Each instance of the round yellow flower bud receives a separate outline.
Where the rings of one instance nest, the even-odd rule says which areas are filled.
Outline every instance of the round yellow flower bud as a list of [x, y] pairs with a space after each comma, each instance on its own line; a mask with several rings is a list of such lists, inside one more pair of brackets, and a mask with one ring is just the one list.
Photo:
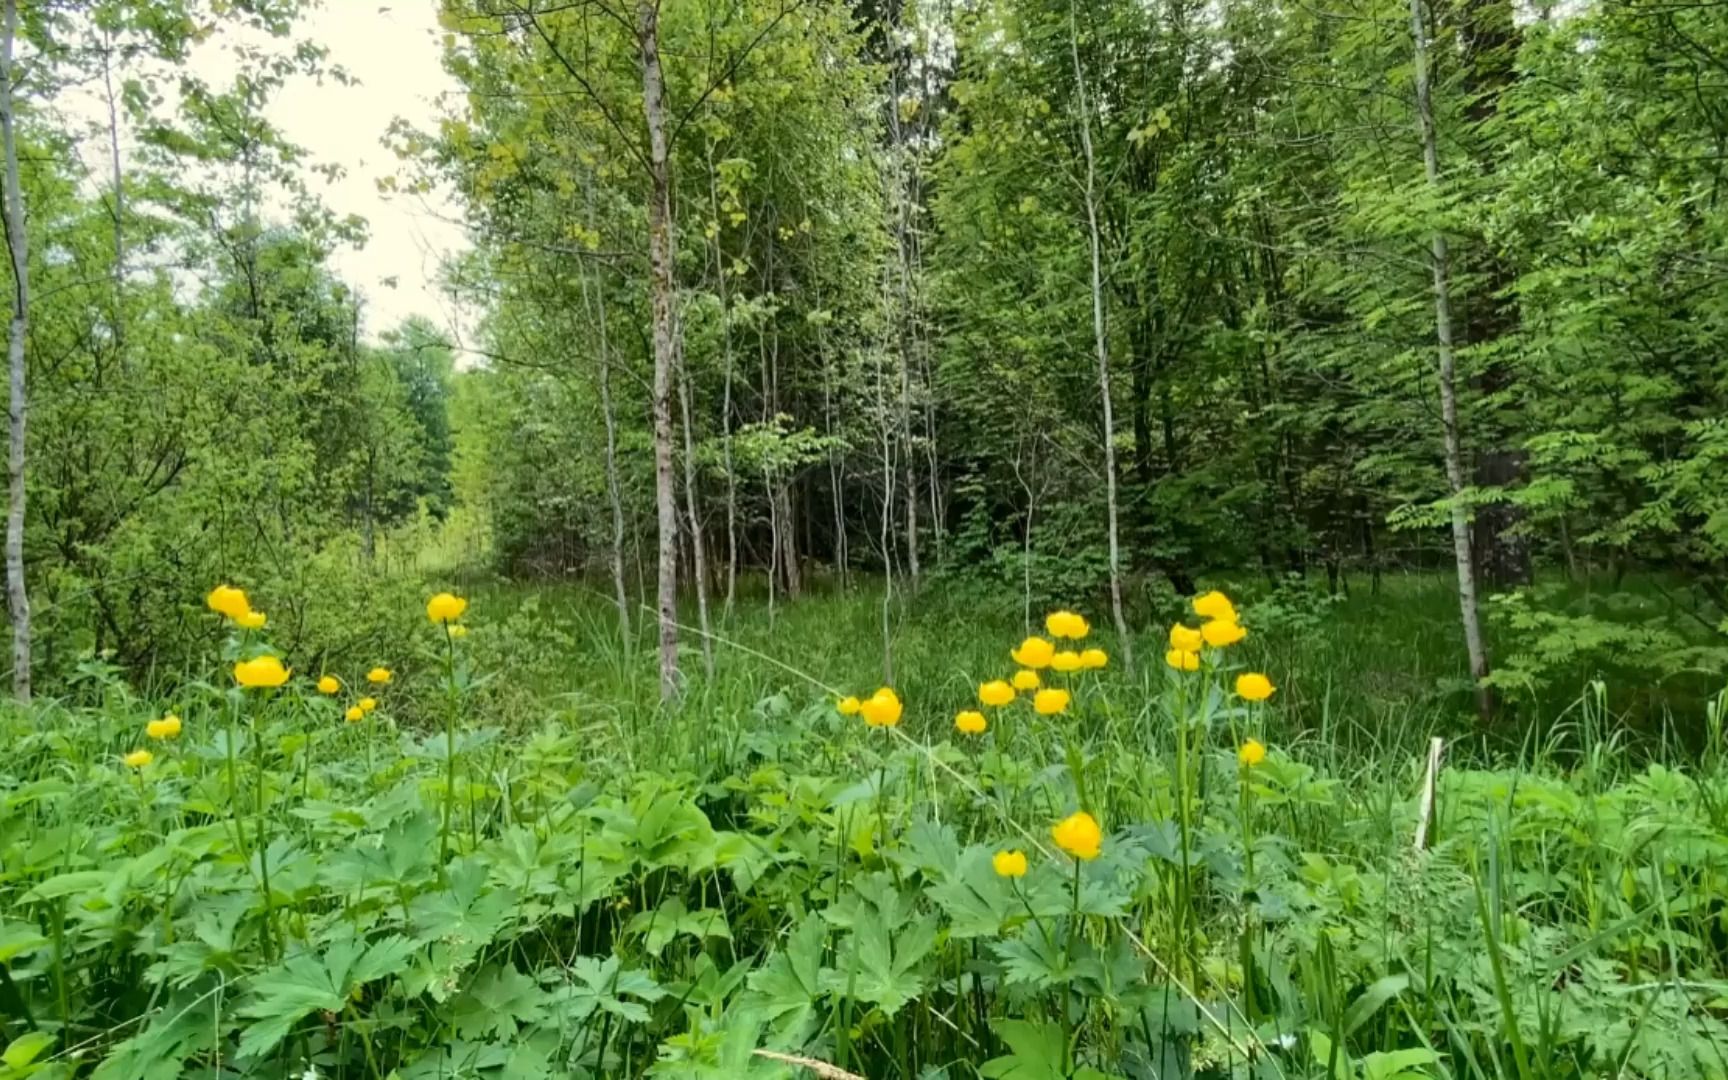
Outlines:
[[972, 735], [978, 735], [984, 733], [987, 729], [987, 722], [984, 716], [978, 711], [967, 710], [957, 713], [955, 720], [955, 728], [962, 733]]
[[1085, 860], [1096, 859], [1101, 852], [1102, 832], [1097, 820], [1082, 810], [1064, 819], [1052, 828], [1052, 840], [1066, 853], [1078, 859]]
[[146, 727], [146, 733], [149, 738], [159, 741], [170, 739], [178, 736], [182, 730], [182, 722], [178, 716], [170, 714], [159, 719], [149, 722]]
[[372, 669], [367, 673], [367, 677], [368, 681], [374, 684], [381, 685], [390, 683], [393, 677], [392, 672], [388, 669], [380, 666]]
[[1071, 694], [1066, 689], [1057, 689], [1048, 688], [1038, 691], [1034, 696], [1034, 710], [1043, 715], [1057, 715], [1066, 711], [1071, 703]]
[[155, 758], [152, 752], [146, 749], [137, 749], [125, 755], [122, 759], [125, 765], [134, 769], [141, 769], [151, 764]]
[[991, 707], [1000, 707], [1011, 703], [1015, 697], [1015, 689], [1003, 680], [993, 680], [979, 686], [978, 695], [981, 704]]
[[318, 680], [316, 687], [319, 692], [326, 695], [333, 695], [341, 691], [341, 683], [336, 677], [326, 674]]
[[1200, 630], [1207, 645], [1220, 648], [1239, 642], [1247, 636], [1247, 631], [1233, 620], [1214, 619], [1204, 624]]
[[1019, 648], [1011, 651], [1012, 658], [1024, 668], [1039, 669], [1049, 666], [1055, 651], [1051, 642], [1039, 637], [1033, 636], [1025, 639]]
[[467, 601], [448, 592], [444, 592], [435, 595], [428, 600], [426, 610], [429, 620], [436, 624], [446, 624], [454, 622], [462, 616], [467, 606]]
[[1026, 874], [1028, 867], [1026, 855], [1021, 850], [1004, 850], [995, 853], [991, 862], [996, 875], [1008, 878], [1019, 878]]
[[1023, 669], [1016, 672], [1012, 679], [1013, 688], [1020, 691], [1030, 691], [1038, 689], [1042, 684], [1040, 677], [1037, 672], [1029, 669]]
[[861, 711], [867, 724], [876, 727], [893, 727], [899, 724], [903, 711], [902, 702], [891, 688], [883, 687], [870, 697], [861, 703]]
[[1233, 622], [1237, 621], [1237, 613], [1231, 601], [1222, 593], [1215, 590], [1194, 598], [1192, 605], [1195, 613], [1205, 619]]
[[1237, 695], [1248, 701], [1255, 702], [1265, 701], [1272, 696], [1276, 689], [1267, 677], [1260, 673], [1245, 673], [1237, 677], [1235, 685]]
[[288, 680], [290, 673], [276, 656], [263, 655], [250, 660], [237, 662], [233, 669], [234, 680], [243, 688], [274, 688], [282, 686]]
[[1241, 766], [1249, 768], [1257, 766], [1264, 761], [1267, 753], [1266, 748], [1262, 743], [1254, 739], [1250, 739], [1243, 743], [1238, 752], [1238, 760]]
[[1205, 641], [1200, 630], [1178, 623], [1170, 627], [1169, 642], [1171, 649], [1189, 652], [1198, 652]]
[[1178, 649], [1170, 649], [1165, 655], [1166, 664], [1177, 671], [1196, 671], [1199, 666], [1199, 657], [1196, 652]]

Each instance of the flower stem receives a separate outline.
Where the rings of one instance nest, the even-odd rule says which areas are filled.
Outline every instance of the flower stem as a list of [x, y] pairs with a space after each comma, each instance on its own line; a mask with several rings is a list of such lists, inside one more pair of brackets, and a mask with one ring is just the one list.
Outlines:
[[455, 739], [457, 716], [459, 706], [458, 689], [455, 675], [454, 640], [450, 633], [450, 625], [447, 621], [444, 625], [446, 650], [446, 687], [447, 691], [446, 752], [447, 757], [446, 786], [440, 844], [440, 872], [447, 861], [455, 795], [456, 762]]

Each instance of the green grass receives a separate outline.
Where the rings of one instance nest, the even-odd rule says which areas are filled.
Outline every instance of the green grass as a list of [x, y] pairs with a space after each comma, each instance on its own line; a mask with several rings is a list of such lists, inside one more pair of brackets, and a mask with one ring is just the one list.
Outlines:
[[[166, 703], [137, 699], [119, 685], [0, 716], [10, 753], [0, 768], [0, 1038], [16, 1047], [4, 1077], [226, 1075], [767, 1077], [801, 1075], [755, 1050], [814, 1057], [875, 1080], [1180, 1076], [1362, 1079], [1728, 1076], [1728, 933], [1719, 896], [1728, 875], [1728, 787], [1717, 738], [1699, 764], [1621, 724], [1607, 694], [1586, 693], [1535, 722], [1482, 732], [1458, 687], [1445, 580], [1412, 575], [1331, 603], [1285, 595], [1243, 608], [1252, 635], [1189, 676], [1164, 668], [1162, 632], [1139, 641], [1133, 678], [1092, 610], [1111, 668], [1072, 677], [1073, 709], [1047, 718], [1016, 701], [978, 738], [951, 729], [981, 680], [1011, 673], [1006, 651], [1026, 632], [1019, 600], [944, 584], [887, 607], [902, 724], [876, 730], [834, 711], [830, 692], [868, 693], [882, 681], [882, 592], [815, 595], [768, 615], [754, 594], [718, 626], [713, 680], [688, 638], [686, 695], [661, 706], [648, 627], [622, 639], [610, 600], [587, 589], [468, 581], [471, 628], [450, 671], [432, 627], [398, 644], [398, 676], [362, 725], [300, 681], [272, 697], [229, 690], [214, 656], [212, 685], [172, 688], [186, 730], [141, 771], [119, 763]], [[1458, 739], [1442, 774], [1430, 851], [1412, 850], [1429, 732]], [[1052, 844], [1050, 825], [1082, 808], [1104, 824], [1100, 858], [1070, 860]], [[1246, 705], [1228, 692], [1240, 669], [1265, 670], [1280, 689], [1268, 706]], [[1005, 848], [1028, 853], [1025, 879], [997, 877], [990, 857]], [[1235, 750], [1251, 734], [1272, 747], [1263, 765], [1241, 767]]]

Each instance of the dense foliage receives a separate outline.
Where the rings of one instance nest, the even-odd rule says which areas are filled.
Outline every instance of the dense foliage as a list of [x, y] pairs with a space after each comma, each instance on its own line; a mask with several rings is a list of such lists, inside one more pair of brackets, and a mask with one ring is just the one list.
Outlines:
[[[268, 631], [230, 629], [214, 676], [149, 702], [113, 682], [97, 706], [6, 712], [10, 756], [0, 776], [0, 954], [9, 1077], [97, 1076], [769, 1077], [797, 1075], [794, 1058], [826, 1064], [832, 1076], [997, 1078], [1567, 1076], [1722, 1077], [1718, 876], [1728, 871], [1719, 741], [1701, 774], [1627, 767], [1596, 742], [1601, 702], [1586, 698], [1578, 745], [1598, 750], [1567, 780], [1540, 754], [1513, 771], [1445, 768], [1430, 818], [1419, 773], [1382, 761], [1350, 777], [1279, 741], [1272, 711], [1284, 677], [1243, 671], [1234, 610], [1214, 592], [1170, 641], [1197, 651], [1142, 686], [1125, 680], [1078, 616], [1053, 614], [1049, 638], [967, 644], [989, 665], [929, 700], [886, 690], [716, 698], [655, 724], [606, 702], [573, 702], [526, 729], [502, 730], [476, 658], [508, 626], [446, 594], [426, 604], [434, 619], [372, 669], [282, 668]], [[210, 598], [244, 623], [249, 599], [231, 591]]]

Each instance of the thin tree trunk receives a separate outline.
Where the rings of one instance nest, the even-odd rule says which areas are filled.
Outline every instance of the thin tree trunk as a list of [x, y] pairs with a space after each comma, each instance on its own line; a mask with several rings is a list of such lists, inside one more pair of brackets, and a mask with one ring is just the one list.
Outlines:
[[[1493, 704], [1491, 693], [1481, 682], [1490, 672], [1481, 632], [1468, 513], [1460, 497], [1465, 487], [1455, 387], [1455, 362], [1450, 294], [1448, 242], [1436, 227], [1431, 240], [1431, 253], [1445, 466], [1451, 500], [1450, 515], [1461, 618], [1471, 673], [1477, 684], [1476, 694], [1478, 713], [1484, 721], [1492, 718]], [[1427, 49], [1421, 0], [1409, 0], [1415, 62], [1416, 109], [1428, 186], [1437, 190], [1440, 185], [1437, 142], [1429, 82]]]
[[680, 348], [678, 373], [680, 408], [683, 432], [685, 500], [692, 548], [692, 576], [695, 584], [705, 672], [711, 683], [714, 671], [714, 663], [708, 600], [708, 575], [704, 536], [699, 509], [694, 438], [692, 428], [691, 402], [688, 371]]
[[111, 71], [111, 56], [112, 38], [110, 34], [103, 55], [103, 79], [107, 105], [113, 209], [112, 213], [114, 258], [113, 277], [114, 299], [113, 325], [116, 353], [123, 354], [125, 337], [124, 302], [125, 252], [123, 225], [125, 208], [124, 177], [120, 155], [118, 113]]
[[658, 0], [640, 0], [639, 26], [645, 118], [649, 137], [649, 167], [651, 187], [648, 211], [654, 363], [652, 403], [658, 539], [657, 600], [661, 700], [671, 700], [678, 692], [677, 562], [677, 514], [672, 455], [671, 379], [674, 360], [673, 265], [669, 151], [665, 127], [664, 90], [658, 47]]
[[596, 281], [596, 307], [599, 353], [599, 385], [606, 436], [605, 467], [612, 523], [611, 565], [621, 636], [627, 644], [631, 639], [631, 622], [629, 602], [625, 579], [624, 556], [625, 526], [617, 459], [616, 417], [610, 389], [611, 366], [606, 318], [606, 304], [603, 282]]
[[877, 366], [876, 384], [883, 482], [882, 505], [879, 536], [884, 564], [884, 591], [881, 609], [881, 621], [884, 685], [893, 684], [893, 659], [890, 623], [891, 606], [894, 593], [894, 562], [891, 537], [892, 511], [894, 496], [894, 469], [891, 445], [891, 427], [880, 362]]
[[713, 246], [717, 296], [720, 303], [723, 365], [722, 452], [726, 483], [727, 543], [727, 568], [725, 614], [729, 620], [735, 601], [738, 567], [737, 486], [732, 450], [732, 401], [734, 378], [734, 362], [730, 324], [729, 295], [726, 284], [726, 270], [719, 232], [720, 217], [711, 147], [709, 157], [710, 205], [715, 231]]
[[1084, 79], [1079, 57], [1077, 27], [1071, 23], [1071, 53], [1075, 72], [1080, 118], [1080, 131], [1085, 167], [1085, 200], [1090, 248], [1092, 308], [1102, 412], [1107, 510], [1108, 549], [1112, 612], [1125, 669], [1133, 673], [1132, 645], [1123, 609], [1116, 461], [1114, 442], [1113, 411], [1107, 338], [1104, 317], [1100, 241], [1096, 193], [1096, 173]]
[[3, 38], [0, 44], [0, 136], [3, 140], [5, 179], [5, 231], [10, 253], [15, 285], [9, 339], [9, 414], [8, 475], [9, 496], [5, 551], [8, 608], [13, 632], [13, 693], [22, 702], [31, 700], [31, 644], [30, 607], [26, 585], [23, 544], [26, 508], [25, 466], [27, 407], [25, 358], [29, 301], [28, 248], [16, 138], [13, 90], [14, 76], [14, 50], [18, 19], [18, 0], [5, 0]]

